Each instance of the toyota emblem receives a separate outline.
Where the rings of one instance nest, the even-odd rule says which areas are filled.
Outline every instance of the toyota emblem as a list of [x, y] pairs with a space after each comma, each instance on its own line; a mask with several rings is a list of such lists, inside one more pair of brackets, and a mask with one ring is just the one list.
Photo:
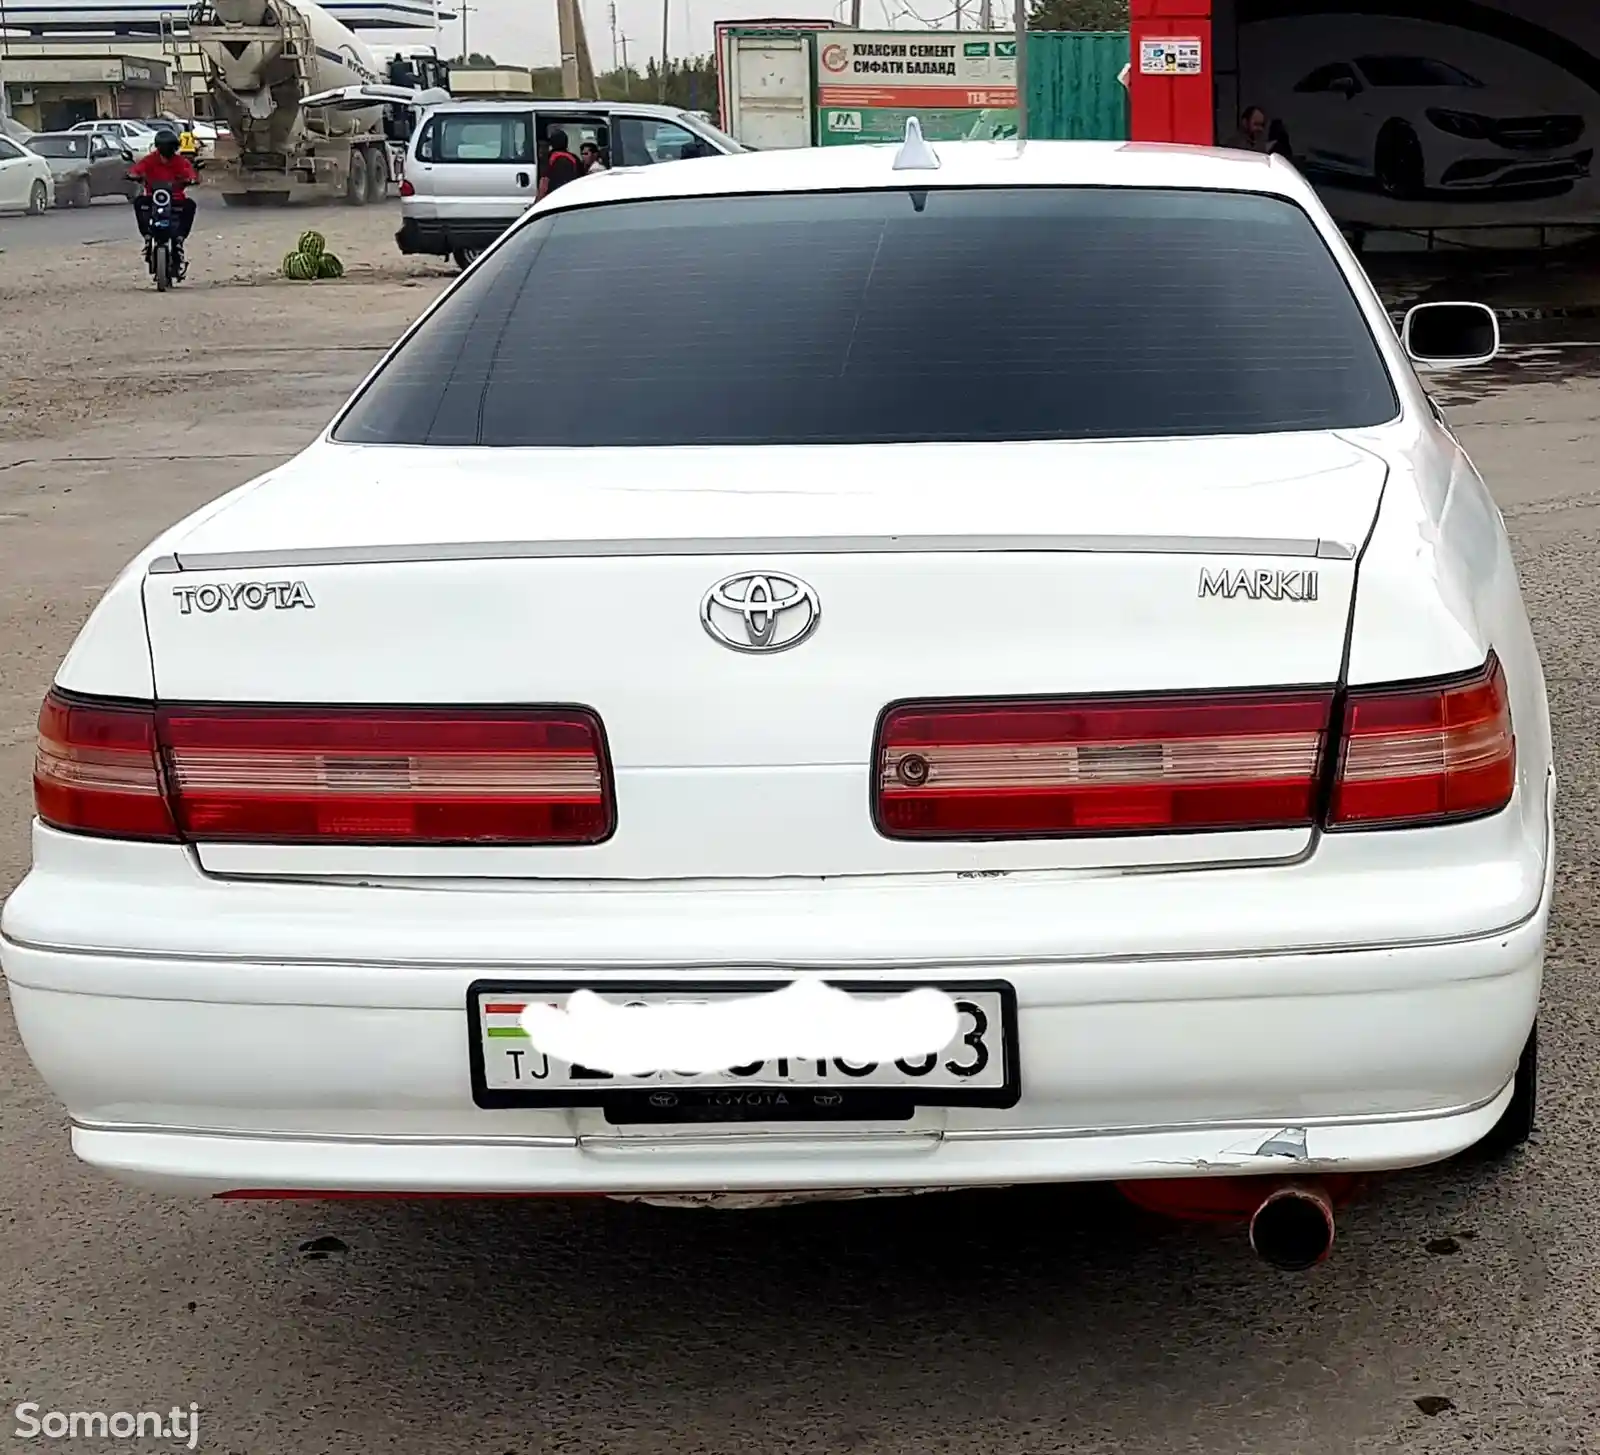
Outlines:
[[701, 606], [701, 622], [712, 639], [734, 650], [749, 653], [777, 652], [799, 645], [811, 636], [820, 622], [820, 605], [816, 592], [806, 583], [782, 572], [742, 572], [720, 580], [706, 593]]

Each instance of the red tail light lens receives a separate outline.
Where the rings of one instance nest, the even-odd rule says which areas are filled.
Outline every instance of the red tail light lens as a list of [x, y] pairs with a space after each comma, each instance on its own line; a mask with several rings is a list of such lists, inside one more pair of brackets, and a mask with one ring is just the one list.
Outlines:
[[402, 179], [399, 186], [399, 195], [403, 198], [414, 196], [415, 192], [415, 186], [408, 180]]
[[178, 826], [186, 838], [202, 841], [591, 845], [609, 837], [615, 820], [601, 723], [586, 710], [171, 707], [157, 710], [158, 737], [165, 755]]
[[154, 712], [151, 706], [80, 700], [53, 690], [45, 699], [39, 715], [34, 777], [35, 811], [44, 823], [64, 830], [121, 838], [175, 840], [178, 835], [165, 795], [157, 750]]
[[1329, 827], [1376, 827], [1435, 823], [1498, 812], [1510, 802], [1516, 781], [1516, 750], [1505, 677], [1497, 658], [1491, 654], [1483, 668], [1471, 676], [1437, 683], [1350, 692], [1346, 702], [1339, 770], [1329, 814]]
[[888, 711], [879, 730], [877, 816], [880, 832], [901, 839], [1096, 835], [1309, 826], [1315, 815], [1319, 772], [1332, 703], [1332, 691], [1315, 690], [1259, 694], [1083, 701], [903, 705]]

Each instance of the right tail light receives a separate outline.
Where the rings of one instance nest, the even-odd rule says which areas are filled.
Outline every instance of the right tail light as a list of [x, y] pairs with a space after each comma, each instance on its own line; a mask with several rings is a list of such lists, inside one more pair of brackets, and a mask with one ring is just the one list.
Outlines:
[[1159, 694], [1141, 699], [1073, 698], [1021, 701], [911, 702], [892, 707], [882, 719], [875, 754], [875, 819], [888, 839], [976, 840], [1134, 835], [1324, 826], [1344, 830], [1428, 825], [1490, 814], [1506, 807], [1515, 785], [1516, 753], [1504, 673], [1492, 653], [1482, 668], [1466, 676], [1335, 693], [1328, 689], [1248, 693]]
[[1505, 676], [1493, 653], [1482, 668], [1465, 678], [1348, 692], [1345, 700], [1337, 772], [1327, 818], [1328, 828], [1415, 826], [1484, 815], [1503, 809], [1511, 799], [1516, 779], [1516, 749]]

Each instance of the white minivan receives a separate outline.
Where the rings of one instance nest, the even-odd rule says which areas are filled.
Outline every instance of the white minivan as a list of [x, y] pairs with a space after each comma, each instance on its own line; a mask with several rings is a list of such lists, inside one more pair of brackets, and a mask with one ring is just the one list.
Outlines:
[[625, 102], [542, 101], [458, 101], [432, 108], [411, 139], [401, 186], [403, 223], [396, 237], [401, 253], [447, 256], [464, 268], [536, 201], [551, 129], [565, 132], [568, 151], [577, 156], [585, 144], [593, 144], [606, 168], [629, 168], [745, 150], [737, 141], [694, 113], [667, 106]]

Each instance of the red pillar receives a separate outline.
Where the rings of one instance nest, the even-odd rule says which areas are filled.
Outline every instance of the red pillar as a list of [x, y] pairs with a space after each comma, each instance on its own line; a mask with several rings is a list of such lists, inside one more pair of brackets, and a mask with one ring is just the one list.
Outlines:
[[1212, 54], [1211, 0], [1131, 0], [1131, 66], [1129, 78], [1133, 141], [1211, 145], [1216, 142]]

